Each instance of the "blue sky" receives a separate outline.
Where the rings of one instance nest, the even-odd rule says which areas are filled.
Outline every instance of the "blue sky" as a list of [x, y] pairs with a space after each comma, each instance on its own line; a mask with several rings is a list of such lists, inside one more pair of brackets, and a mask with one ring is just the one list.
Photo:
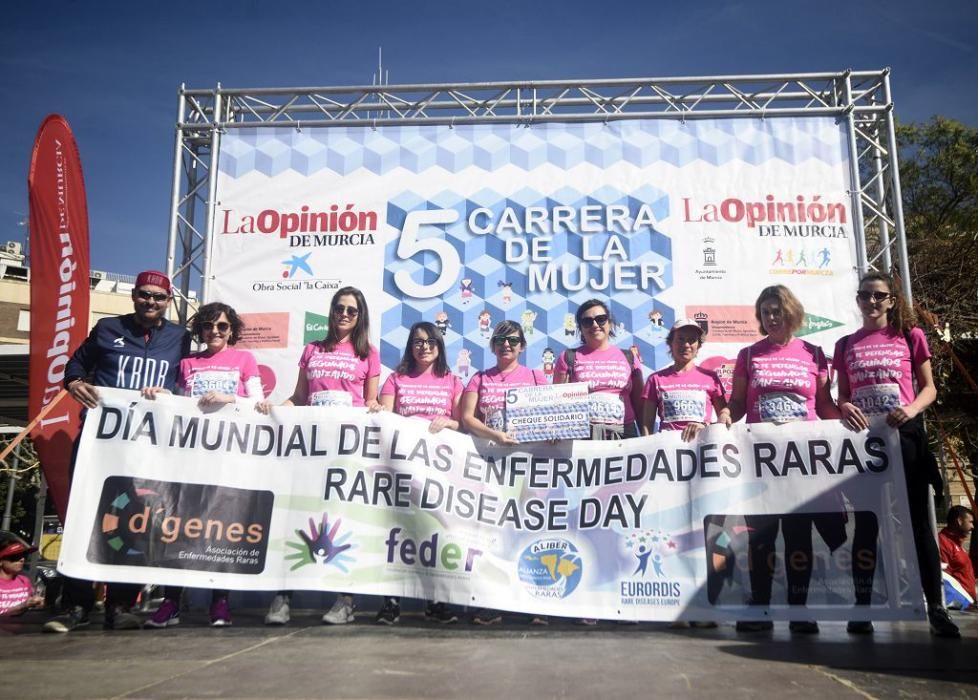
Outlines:
[[164, 267], [177, 89], [182, 82], [191, 87], [323, 86], [370, 83], [380, 45], [393, 83], [498, 81], [830, 71], [890, 67], [897, 115], [902, 121], [923, 121], [938, 113], [978, 126], [978, 4], [974, 0], [773, 2], [663, 2], [655, 0], [440, 2], [255, 2], [54, 2], [5, 4], [0, 40], [0, 240], [24, 240], [27, 205], [26, 180], [33, 138], [44, 115], [55, 111], [68, 117], [79, 144], [87, 184], [93, 268], [131, 274], [146, 267]]

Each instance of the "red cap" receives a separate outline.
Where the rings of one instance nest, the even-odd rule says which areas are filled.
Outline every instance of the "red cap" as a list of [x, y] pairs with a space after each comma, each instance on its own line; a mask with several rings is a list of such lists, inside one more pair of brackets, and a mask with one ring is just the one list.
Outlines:
[[169, 293], [171, 288], [171, 283], [168, 277], [162, 272], [154, 270], [148, 270], [142, 272], [137, 275], [135, 285], [136, 288], [148, 285], [156, 286], [162, 288]]
[[11, 557], [22, 554], [27, 554], [35, 551], [38, 549], [29, 545], [17, 536], [8, 533], [8, 538], [0, 544], [0, 559]]

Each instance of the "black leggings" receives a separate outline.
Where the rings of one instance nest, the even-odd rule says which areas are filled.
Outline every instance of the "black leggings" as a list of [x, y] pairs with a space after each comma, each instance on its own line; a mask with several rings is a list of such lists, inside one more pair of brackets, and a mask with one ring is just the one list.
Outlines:
[[749, 566], [751, 586], [751, 605], [770, 605], [773, 578], [776, 559], [776, 542], [780, 524], [784, 539], [784, 563], [787, 587], [787, 601], [789, 605], [806, 605], [813, 564], [812, 538], [813, 516], [809, 514], [799, 514], [745, 516], [745, 523], [748, 529]]

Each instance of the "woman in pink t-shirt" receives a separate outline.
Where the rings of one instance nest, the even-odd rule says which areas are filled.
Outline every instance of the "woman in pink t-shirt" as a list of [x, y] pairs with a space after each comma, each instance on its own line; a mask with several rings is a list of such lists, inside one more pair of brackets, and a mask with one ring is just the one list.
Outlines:
[[37, 550], [12, 533], [0, 533], [0, 617], [20, 614], [31, 608], [42, 607], [44, 603], [43, 597], [35, 594], [30, 579], [22, 573], [25, 565], [26, 556]]
[[[735, 365], [730, 405], [731, 419], [736, 422], [746, 415], [747, 423], [772, 422], [778, 424], [821, 419], [838, 419], [840, 415], [829, 393], [827, 361], [820, 347], [793, 337], [804, 321], [804, 308], [791, 291], [781, 284], [763, 289], [756, 301], [755, 314], [763, 339], [740, 351]], [[812, 529], [817, 517], [820, 531], [835, 528], [843, 514], [829, 514], [824, 517], [801, 513], [779, 515], [761, 515], [745, 516], [750, 554], [751, 605], [770, 606], [775, 557], [775, 545], [780, 524], [785, 544], [784, 560], [799, 563], [785, 568], [788, 605], [806, 606], [813, 563]], [[806, 634], [819, 633], [818, 623], [808, 620], [790, 622], [791, 632]], [[737, 631], [764, 631], [773, 628], [770, 621], [737, 622]]]
[[[380, 404], [377, 399], [380, 370], [379, 352], [369, 341], [369, 312], [364, 296], [358, 288], [348, 286], [337, 290], [331, 300], [327, 335], [323, 340], [306, 344], [299, 361], [299, 371], [294, 391], [281, 405], [286, 406], [332, 406], [365, 407], [369, 410], [380, 410]], [[354, 621], [354, 607], [352, 594], [340, 594], [329, 611], [323, 615], [322, 621], [327, 624], [345, 624]], [[282, 591], [273, 599], [265, 619], [266, 624], [281, 625], [289, 622], [291, 591]], [[267, 414], [273, 409], [269, 401], [256, 403], [258, 411]]]
[[[940, 493], [942, 486], [937, 464], [929, 447], [923, 423], [923, 413], [936, 399], [937, 393], [931, 366], [931, 355], [924, 332], [916, 326], [913, 312], [894, 279], [887, 274], [871, 273], [861, 278], [856, 299], [864, 323], [861, 329], [837, 342], [834, 353], [834, 366], [838, 371], [838, 404], [844, 420], [856, 430], [866, 430], [874, 417], [884, 417], [888, 425], [899, 430], [911, 525], [913, 531], [923, 590], [926, 598], [931, 632], [936, 636], [957, 638], [961, 634], [944, 607], [939, 553], [929, 515], [930, 484]], [[876, 564], [878, 524], [875, 519], [856, 513], [853, 549], [853, 576], [857, 605], [870, 605]], [[849, 632], [870, 634], [874, 629], [869, 621], [849, 622]], [[860, 562], [868, 562], [870, 566], [858, 567]], [[914, 391], [913, 379], [919, 388]]]
[[[495, 326], [490, 341], [492, 350], [496, 357], [496, 367], [476, 373], [465, 388], [461, 401], [461, 421], [468, 433], [501, 445], [515, 445], [520, 444], [505, 430], [503, 415], [506, 393], [509, 389], [548, 384], [547, 379], [540, 370], [532, 370], [520, 364], [519, 357], [526, 347], [526, 340], [522, 326], [516, 322], [505, 320]], [[497, 610], [484, 608], [477, 611], [472, 618], [473, 624], [490, 625], [502, 622], [502, 613]], [[541, 616], [533, 618], [535, 624], [547, 624], [547, 618]]]
[[[460, 426], [460, 399], [462, 392], [462, 383], [448, 368], [443, 337], [439, 329], [431, 322], [418, 322], [411, 327], [405, 349], [400, 363], [386, 380], [380, 392], [380, 403], [384, 410], [391, 410], [399, 415], [429, 421], [429, 432], [436, 433], [444, 429], [458, 430]], [[445, 603], [433, 601], [428, 603], [425, 610], [426, 619], [443, 623], [456, 622], [457, 614]], [[387, 597], [383, 606], [377, 613], [376, 622], [394, 625], [399, 620], [400, 612], [399, 598]]]
[[575, 317], [578, 331], [584, 342], [581, 347], [561, 353], [555, 368], [553, 383], [586, 382], [589, 386], [589, 400], [592, 423], [592, 438], [601, 440], [634, 437], [639, 434], [637, 421], [641, 414], [643, 379], [641, 367], [633, 354], [612, 345], [610, 341], [615, 334], [615, 322], [606, 304], [598, 299], [591, 299], [579, 305]]
[[673, 360], [673, 365], [651, 375], [646, 383], [642, 396], [644, 400], [642, 430], [644, 435], [652, 434], [655, 421], [659, 417], [659, 431], [682, 430], [682, 440], [692, 441], [703, 427], [712, 422], [713, 409], [717, 414], [717, 421], [729, 426], [731, 421], [722, 385], [715, 373], [696, 367], [695, 360], [704, 338], [704, 331], [694, 320], [682, 319], [675, 323], [665, 339]]
[[[216, 301], [202, 306], [189, 322], [192, 338], [205, 348], [180, 361], [176, 390], [182, 395], [198, 398], [200, 408], [215, 407], [234, 402], [238, 397], [261, 400], [264, 395], [256, 361], [250, 352], [232, 347], [240, 340], [244, 325], [237, 313], [231, 306]], [[180, 601], [184, 587], [166, 586], [164, 601], [157, 610], [144, 624], [151, 628], [164, 628], [180, 624]], [[227, 590], [213, 590], [210, 611], [210, 626], [219, 627], [232, 625]], [[149, 398], [168, 391], [160, 387], [144, 388], [143, 395]]]

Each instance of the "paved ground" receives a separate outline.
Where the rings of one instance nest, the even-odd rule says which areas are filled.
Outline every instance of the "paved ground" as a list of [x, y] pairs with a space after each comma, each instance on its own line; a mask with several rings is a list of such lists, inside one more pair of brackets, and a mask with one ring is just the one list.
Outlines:
[[879, 624], [873, 638], [851, 638], [840, 623], [823, 623], [819, 637], [791, 637], [783, 624], [772, 634], [738, 635], [730, 625], [713, 630], [674, 630], [659, 624], [628, 626], [605, 623], [590, 629], [559, 621], [543, 629], [513, 622], [489, 628], [460, 625], [440, 626], [407, 614], [395, 628], [379, 626], [364, 612], [353, 625], [325, 627], [313, 611], [299, 612], [287, 628], [263, 627], [260, 611], [235, 611], [235, 626], [223, 629], [206, 628], [206, 612], [186, 613], [179, 628], [103, 633], [96, 617], [91, 627], [63, 635], [41, 634], [42, 613], [34, 613], [0, 625], [0, 698], [426, 698], [630, 698], [634, 697], [769, 698], [978, 698], [978, 615], [956, 615], [965, 635], [962, 640], [933, 640], [923, 623]]

